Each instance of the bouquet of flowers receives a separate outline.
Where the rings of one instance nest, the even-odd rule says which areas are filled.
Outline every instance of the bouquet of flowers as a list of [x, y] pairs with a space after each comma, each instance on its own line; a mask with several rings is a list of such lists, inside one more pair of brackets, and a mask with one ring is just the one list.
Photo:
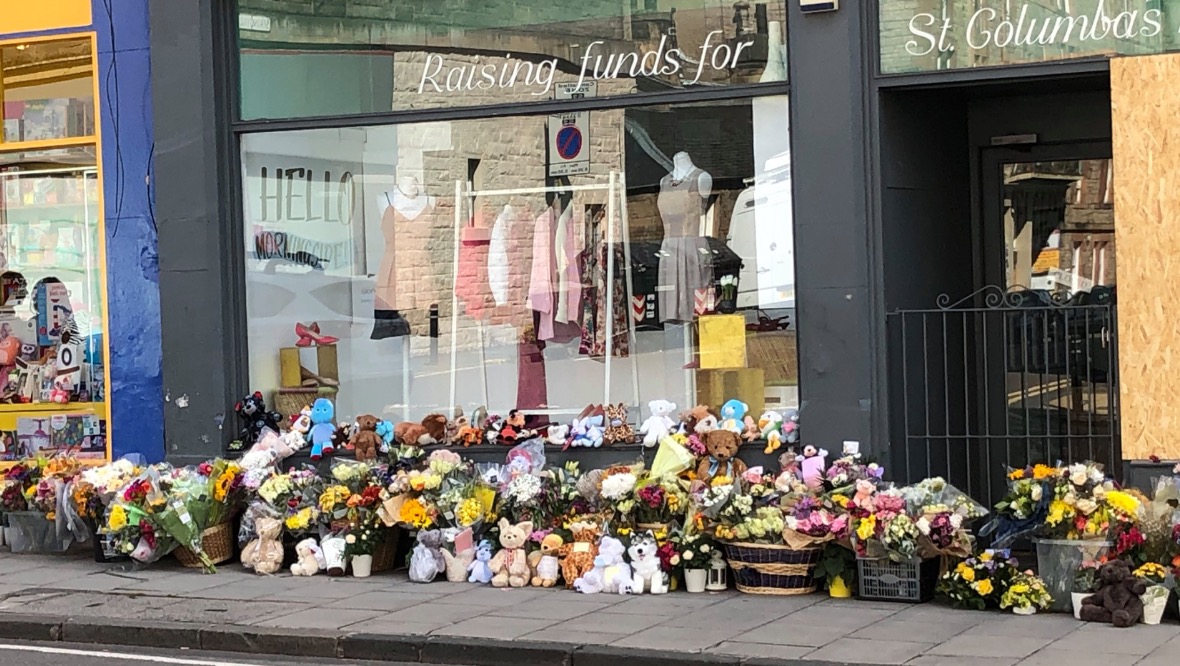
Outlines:
[[977, 556], [966, 558], [955, 567], [942, 575], [938, 585], [938, 592], [948, 597], [954, 606], [965, 609], [980, 610], [999, 608], [1003, 596], [1014, 579], [1019, 572], [1018, 563], [1007, 550], [986, 550]]
[[637, 525], [661, 524], [666, 525], [680, 520], [687, 505], [687, 493], [680, 480], [675, 477], [652, 478], [648, 477], [639, 482], [632, 511], [629, 516]]
[[1000, 609], [1010, 609], [1019, 614], [1030, 614], [1038, 610], [1048, 609], [1052, 602], [1052, 597], [1048, 592], [1044, 583], [1039, 577], [1028, 571], [1026, 572], [1017, 572], [1008, 583], [1007, 587], [1001, 596], [1000, 603]]
[[1056, 482], [1060, 474], [1059, 469], [1043, 465], [1033, 467], [1010, 470], [1008, 474], [1009, 485], [1007, 494], [995, 505], [995, 516], [980, 532], [985, 535], [994, 534], [996, 545], [1004, 546], [1023, 536], [1041, 528], [1048, 516], [1049, 504], [1054, 495]]
[[694, 532], [687, 532], [678, 535], [671, 540], [671, 552], [664, 563], [664, 569], [670, 573], [678, 570], [701, 569], [708, 569], [718, 545], [711, 537], [706, 534]]
[[845, 491], [855, 485], [858, 480], [868, 480], [878, 483], [882, 480], [885, 469], [876, 463], [863, 463], [859, 454], [852, 454], [836, 459], [829, 467], [825, 475], [824, 487], [828, 492], [836, 492]]
[[382, 539], [374, 516], [350, 527], [345, 536], [345, 555], [348, 559], [358, 555], [373, 555]]
[[833, 540], [843, 540], [849, 536], [849, 516], [845, 513], [835, 511], [818, 498], [808, 496], [800, 499], [789, 506], [786, 510], [783, 534], [784, 541], [793, 548], [799, 549]]
[[947, 512], [956, 513], [966, 520], [972, 520], [985, 517], [988, 513], [984, 507], [940, 477], [932, 477], [906, 487], [901, 491], [907, 502], [909, 513], [919, 516]]

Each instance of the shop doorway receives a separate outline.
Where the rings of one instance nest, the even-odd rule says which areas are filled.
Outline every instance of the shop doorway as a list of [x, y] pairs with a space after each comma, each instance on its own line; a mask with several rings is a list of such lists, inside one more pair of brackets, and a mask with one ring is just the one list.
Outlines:
[[[1117, 291], [1112, 165], [1109, 140], [1034, 146], [978, 148], [970, 199], [975, 221], [970, 239], [960, 236], [958, 246], [941, 248], [962, 261], [963, 270], [945, 269], [934, 273], [954, 278], [960, 290], [950, 294], [944, 289], [932, 305], [893, 309], [888, 316], [890, 382], [896, 416], [892, 446], [893, 464], [912, 478], [939, 474], [989, 506], [1005, 493], [1004, 466], [1096, 460], [1114, 472], [1121, 459], [1118, 422]], [[966, 272], [971, 271], [973, 289], [961, 289]]]

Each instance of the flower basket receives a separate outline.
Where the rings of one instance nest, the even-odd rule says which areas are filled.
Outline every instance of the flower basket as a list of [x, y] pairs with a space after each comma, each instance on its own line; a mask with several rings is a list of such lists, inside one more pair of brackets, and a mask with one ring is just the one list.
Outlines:
[[1049, 610], [1053, 612], [1071, 612], [1073, 587], [1076, 574], [1083, 561], [1098, 561], [1112, 546], [1111, 542], [1099, 540], [1067, 540], [1035, 539], [1037, 554], [1038, 572], [1053, 600]]
[[733, 571], [737, 589], [743, 593], [765, 595], [793, 595], [810, 594], [816, 590], [814, 572], [822, 554], [822, 548], [795, 549], [785, 545], [745, 543], [725, 543], [724, 547], [729, 565]]
[[[228, 561], [234, 556], [236, 531], [232, 529], [232, 521], [227, 521], [206, 529], [201, 534], [202, 549], [213, 564], [218, 564]], [[199, 556], [186, 547], [182, 546], [173, 551], [176, 558], [185, 568], [202, 568], [203, 564]]]
[[46, 514], [35, 511], [5, 512], [7, 524], [6, 539], [12, 553], [57, 554], [67, 552], [72, 544], [73, 538], [69, 531], [59, 534], [56, 521], [47, 519]]
[[373, 553], [371, 572], [378, 573], [393, 570], [395, 566], [395, 561], [401, 533], [401, 529], [397, 527], [382, 529], [383, 537]]
[[941, 569], [941, 558], [920, 559], [898, 562], [885, 558], [861, 558], [857, 557], [857, 595], [860, 599], [914, 603], [924, 603], [933, 599]]

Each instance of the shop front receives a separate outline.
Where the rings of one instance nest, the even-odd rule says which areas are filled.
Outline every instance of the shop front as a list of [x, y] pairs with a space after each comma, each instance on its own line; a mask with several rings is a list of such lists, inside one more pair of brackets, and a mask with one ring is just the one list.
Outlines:
[[155, 241], [149, 222], [147, 180], [150, 149], [150, 113], [142, 86], [127, 86], [128, 81], [144, 81], [147, 74], [146, 4], [129, 2], [109, 11], [89, 1], [58, 0], [31, 7], [10, 7], [0, 18], [0, 326], [0, 463], [64, 452], [93, 463], [133, 452], [157, 459], [163, 456], [158, 361], [158, 314], [151, 305], [158, 299], [154, 278]]
[[880, 148], [876, 164], [882, 249], [881, 270], [891, 449], [894, 465], [912, 477], [940, 472], [984, 500], [1003, 495], [1002, 466], [1093, 459], [1141, 484], [1148, 479], [1142, 461], [1180, 457], [1167, 434], [1175, 401], [1168, 347], [1175, 332], [1168, 274], [1172, 232], [1166, 213], [1174, 205], [1162, 167], [1176, 156], [1161, 109], [1167, 102], [1166, 74], [1180, 62], [1176, 8], [1169, 3], [1076, 2], [946, 3], [882, 0], [877, 5], [877, 73], [871, 85]]
[[[700, 403], [718, 409], [730, 399], [740, 400], [755, 421], [767, 411], [785, 415], [800, 408], [785, 3], [695, 1], [687, 3], [593, 1], [576, 7], [517, 0], [493, 5], [411, 2], [241, 2], [219, 21], [227, 68], [208, 79], [232, 100], [219, 124], [233, 144], [227, 155], [234, 168], [216, 180], [233, 194], [217, 239], [223, 271], [204, 286], [226, 295], [235, 332], [219, 334], [235, 362], [208, 391], [173, 390], [191, 399], [169, 411], [177, 426], [208, 411], [218, 420], [217, 445], [233, 439], [241, 424], [227, 407], [256, 390], [286, 418], [321, 397], [332, 401], [338, 418], [375, 414], [392, 421], [421, 421], [427, 414], [521, 417], [524, 426], [608, 424], [606, 409], [621, 405], [637, 428], [660, 400], [674, 416]], [[190, 273], [175, 276], [179, 300], [205, 306]], [[197, 381], [187, 359], [170, 360], [181, 383]], [[190, 442], [174, 453], [184, 457], [215, 449]], [[176, 336], [197, 336], [188, 318]]]

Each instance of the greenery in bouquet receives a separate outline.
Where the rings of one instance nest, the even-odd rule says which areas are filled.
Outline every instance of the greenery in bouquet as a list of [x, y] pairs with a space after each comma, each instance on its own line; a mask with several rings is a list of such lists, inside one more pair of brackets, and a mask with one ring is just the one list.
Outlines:
[[1087, 560], [1082, 562], [1075, 573], [1072, 592], [1086, 594], [1094, 592], [1097, 583], [1099, 579], [1099, 572], [1101, 567], [1107, 559], [1103, 558], [1099, 560]]
[[955, 607], [974, 610], [982, 610], [999, 608], [1004, 595], [1019, 572], [1018, 563], [1008, 550], [986, 550], [976, 556], [967, 558], [941, 576], [936, 590], [947, 597]]
[[375, 516], [367, 519], [350, 527], [345, 536], [345, 556], [349, 558], [360, 555], [373, 555], [381, 541], [382, 536]]
[[849, 454], [836, 459], [829, 467], [824, 476], [824, 489], [829, 492], [838, 492], [850, 490], [859, 480], [868, 480], [878, 484], [883, 478], [885, 469], [877, 463], [864, 460], [859, 454]]
[[667, 477], [655, 478], [647, 477], [640, 481], [634, 495], [633, 509], [628, 516], [636, 525], [651, 524], [668, 524], [681, 521], [687, 504], [687, 492], [678, 477]]
[[1027, 610], [1033, 609], [1040, 610], [1046, 610], [1052, 603], [1052, 598], [1045, 585], [1044, 581], [1029, 571], [1024, 572], [1018, 572], [1012, 577], [1002, 595], [1000, 601], [1000, 609]]

